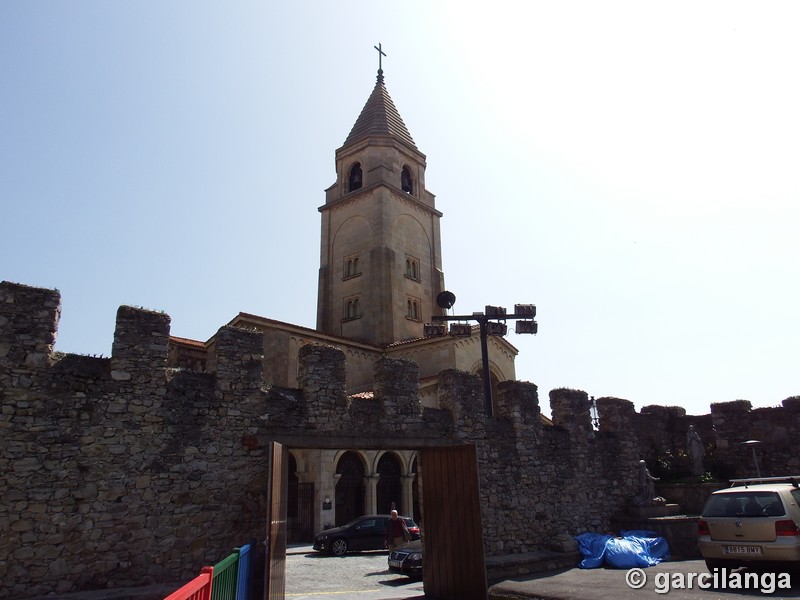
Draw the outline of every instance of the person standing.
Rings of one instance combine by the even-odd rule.
[[[391,551],[409,541],[411,537],[406,524],[403,519],[399,518],[397,510],[392,510],[389,521],[387,519],[385,538],[386,547]]]

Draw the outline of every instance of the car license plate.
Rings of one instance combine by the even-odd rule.
[[[400,568],[402,564],[402,562],[401,561],[393,560],[389,560],[389,566],[397,568]]]
[[[762,550],[760,546],[724,546],[724,554],[751,555],[762,555]]]

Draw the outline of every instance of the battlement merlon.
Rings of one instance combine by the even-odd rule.
[[[549,395],[553,424],[570,432],[576,434],[575,440],[588,439],[592,432],[592,426],[590,408],[591,404],[586,392],[579,390],[564,388],[559,388],[550,391]]]
[[[209,371],[215,373],[218,387],[221,391],[244,391],[258,389],[263,384],[263,352],[264,344],[262,332],[228,326],[224,326],[218,330],[210,349],[210,354],[208,363]]]
[[[334,418],[347,411],[346,382],[346,361],[344,353],[339,349],[331,346],[314,344],[306,344],[299,349],[298,358],[299,363],[298,374],[299,387],[306,401],[309,414],[318,415],[320,419],[329,418]]]
[[[508,380],[498,383],[496,400],[497,408],[497,416],[506,417],[510,419],[520,427],[531,428],[536,431],[540,430],[542,425],[538,393],[538,388],[534,383],[519,381]]]
[[[374,363],[374,380],[373,387],[375,400],[382,402],[385,411],[388,418],[399,417],[405,425],[419,422],[422,412],[422,408],[419,397],[419,367],[417,363],[411,360],[382,358]]]
[[[483,386],[479,375],[452,369],[448,369],[439,373],[438,382],[440,407],[450,411],[458,429],[466,427],[471,429],[477,426],[483,426],[486,418],[486,410],[484,405]]]
[[[112,378],[121,381],[127,380],[133,377],[150,379],[158,370],[162,372],[166,367],[170,327],[170,317],[166,313],[128,306],[120,306],[117,312],[116,323],[112,348],[111,366]]]
[[[596,404],[599,417],[599,432],[612,433],[622,436],[628,436],[636,429],[635,425],[635,421],[637,414],[633,402],[624,399],[612,397],[604,397],[596,399]]]
[[[48,366],[53,352],[61,310],[61,296],[59,291],[34,287],[3,281],[0,285],[0,361],[6,361],[31,368]]]

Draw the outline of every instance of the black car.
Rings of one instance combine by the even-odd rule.
[[[367,515],[357,518],[343,526],[322,531],[314,537],[313,548],[318,551],[342,556],[349,551],[376,550],[385,549],[385,538],[387,522],[391,517],[387,513],[377,515]],[[402,516],[411,536],[412,540],[419,539],[419,528],[413,520],[409,517]]]
[[[421,540],[416,540],[406,544],[391,552],[388,558],[388,566],[390,571],[414,577],[418,577],[422,575],[422,544]]]

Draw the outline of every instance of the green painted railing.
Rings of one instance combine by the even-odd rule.
[[[236,600],[237,589],[239,552],[238,549],[214,565],[211,600]]]

